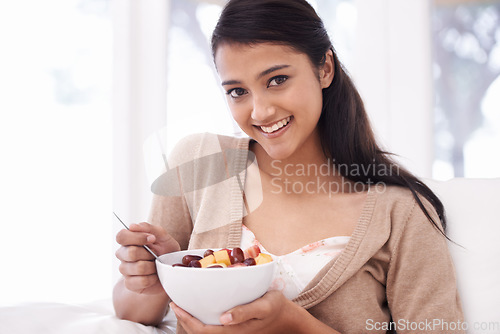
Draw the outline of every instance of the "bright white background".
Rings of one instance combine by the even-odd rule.
[[[0,2],[0,150],[0,304],[34,301],[80,302],[110,297],[112,286],[117,277],[114,235],[120,227],[112,217],[113,209],[128,223],[147,219],[149,199],[148,159],[144,159],[143,146],[153,134],[167,127],[167,150],[185,134],[207,130],[230,134],[235,132],[211,68],[190,45],[189,37],[169,23],[170,2],[165,0],[138,1],[134,0],[18,0]],[[334,37],[335,46],[360,88],[379,136],[388,148],[404,157],[404,162],[421,176],[430,177],[432,170],[432,83],[428,29],[429,2],[418,0],[383,0],[355,0],[345,2],[336,13],[321,13]],[[489,118],[489,132],[481,135],[467,149],[466,156],[480,155],[499,147],[499,109],[500,84],[496,83],[486,100],[484,112]],[[211,0],[197,11],[207,37],[218,13],[217,0]],[[500,161],[468,167],[471,176],[499,176],[494,168]],[[415,96],[419,97],[414,104],[407,105]],[[420,53],[410,52],[417,47]]]
[[[112,57],[112,26],[106,3],[100,1],[55,0],[0,1],[0,145],[1,149],[0,184],[0,304],[30,301],[88,301],[108,295],[112,281],[112,228],[111,221],[112,186],[111,99]]]

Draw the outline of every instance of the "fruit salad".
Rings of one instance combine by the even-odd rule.
[[[226,248],[216,251],[208,249],[204,252],[203,256],[193,255],[186,255],[182,258],[182,262],[171,265],[177,267],[211,268],[220,268],[243,267],[263,264],[272,262],[272,258],[269,254],[261,253],[260,249],[257,245],[253,245],[244,251],[238,247],[231,249]]]

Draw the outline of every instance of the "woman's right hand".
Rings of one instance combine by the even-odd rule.
[[[142,294],[153,294],[162,293],[163,289],[159,280],[156,269],[155,258],[142,246],[147,245],[155,254],[160,255],[180,250],[180,245],[174,238],[167,233],[165,229],[159,226],[143,222],[138,224],[130,224],[130,230],[123,229],[116,235],[116,240],[121,246],[116,253],[117,258],[121,261],[119,269],[124,278],[125,287],[129,290]]]

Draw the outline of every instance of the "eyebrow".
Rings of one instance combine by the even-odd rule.
[[[269,68],[265,70],[257,75],[257,79],[259,79],[273,72],[281,69],[290,67],[290,65],[283,64],[281,65],[276,65]],[[222,81],[222,86],[228,85],[241,84],[241,81],[237,80],[228,80],[223,82]]]

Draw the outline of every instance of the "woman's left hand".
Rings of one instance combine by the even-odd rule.
[[[169,304],[176,315],[178,321],[189,334],[204,333],[214,334],[225,333],[293,333],[293,320],[297,320],[296,310],[301,308],[288,299],[279,291],[269,291],[262,297],[248,304],[238,306],[224,313],[220,319],[223,326],[206,325],[173,303]]]

